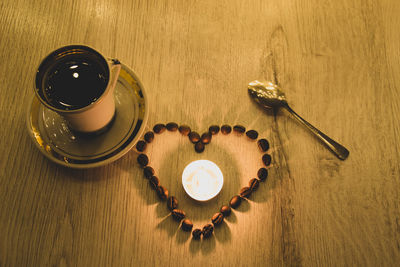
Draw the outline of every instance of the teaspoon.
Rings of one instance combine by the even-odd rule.
[[[261,82],[256,80],[249,83],[248,88],[248,93],[257,103],[266,108],[270,108],[277,109],[282,107],[288,110],[296,119],[302,123],[324,143],[339,159],[344,160],[348,157],[349,151],[344,147],[324,134],[301,117],[293,110],[290,107],[287,102],[286,97],[283,91],[277,85],[270,82]]]

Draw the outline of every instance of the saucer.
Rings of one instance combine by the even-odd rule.
[[[142,134],[146,125],[149,111],[148,102],[145,91],[140,81],[130,68],[121,63],[121,69],[115,89],[114,95],[116,108],[116,114],[114,120],[107,131],[101,134],[93,136],[86,136],[72,132],[67,125],[67,122],[57,113],[47,108],[39,102],[36,96],[33,96],[28,109],[27,120],[28,131],[37,148],[48,158],[56,163],[67,167],[76,168],[91,168],[101,166],[112,162],[118,159],[128,152],[136,143]]]

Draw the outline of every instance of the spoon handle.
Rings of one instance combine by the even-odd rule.
[[[344,160],[349,156],[349,152],[346,148],[330,138],[316,128],[305,120],[292,109],[290,107],[288,104],[284,105],[284,106],[296,119],[302,123],[322,141],[339,159]]]

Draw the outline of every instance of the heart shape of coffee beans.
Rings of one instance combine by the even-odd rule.
[[[143,169],[144,177],[148,179],[151,187],[155,190],[161,201],[166,201],[167,207],[170,211],[173,218],[180,224],[183,231],[192,231],[192,235],[193,239],[208,238],[213,234],[214,228],[221,224],[227,216],[231,215],[231,208],[235,209],[239,207],[243,199],[249,198],[254,191],[259,187],[260,182],[265,181],[268,176],[268,169],[264,167],[269,167],[271,163],[271,156],[266,153],[269,148],[269,142],[263,138],[258,140],[258,132],[254,130],[250,130],[246,131],[246,127],[239,125],[232,126],[228,125],[221,126],[215,125],[210,126],[208,131],[201,135],[186,125],[181,125],[172,122],[165,124],[158,123],[153,127],[153,131],[146,132],[143,140],[138,141],[136,145],[136,150],[140,153],[136,160]],[[259,169],[257,173],[257,178],[252,178],[249,182],[248,186],[241,188],[238,194],[232,197],[228,205],[223,205],[220,210],[211,217],[211,223],[207,224],[201,229],[198,228],[193,230],[193,224],[190,219],[186,218],[186,213],[182,210],[178,208],[178,200],[173,196],[169,196],[168,190],[161,184],[159,179],[155,174],[154,170],[149,164],[149,157],[144,153],[148,144],[152,143],[156,134],[161,134],[167,130],[173,132],[179,132],[184,136],[188,136],[189,141],[194,144],[194,148],[197,153],[202,153],[205,149],[206,145],[210,144],[212,137],[220,132],[224,135],[229,135],[232,131],[241,136],[247,136],[249,140],[257,140],[257,144],[260,150],[263,154],[262,161],[265,166]]]

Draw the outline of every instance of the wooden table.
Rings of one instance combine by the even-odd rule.
[[[370,1],[259,1],[51,1],[5,0],[0,3],[0,58],[1,112],[0,149],[0,266],[246,266],[395,266],[400,260],[400,144],[400,64],[399,2],[394,0]],[[201,133],[212,124],[240,124],[256,130],[270,141],[273,160],[268,180],[220,226],[209,240],[195,241],[170,217],[165,205],[149,186],[136,162],[137,152],[132,151],[108,166],[86,170],[67,169],[52,163],[37,150],[26,131],[26,108],[32,96],[35,69],[43,57],[56,48],[71,43],[88,44],[110,57],[116,57],[135,71],[144,84],[151,105],[147,130],[159,122],[185,123]],[[196,227],[202,227],[223,204],[252,178],[262,164],[256,144],[243,137],[216,135],[202,154],[195,153],[191,144],[177,133],[168,132],[157,137],[147,151],[153,166],[164,185],[177,197]],[[264,112],[247,95],[247,83],[257,78],[276,81],[284,89],[293,108],[318,128],[348,148],[351,156],[345,161],[340,161],[285,111]],[[201,205],[189,199],[183,191],[179,178],[183,169],[190,161],[200,158],[211,159],[220,166],[225,176],[225,186],[216,200]]]

